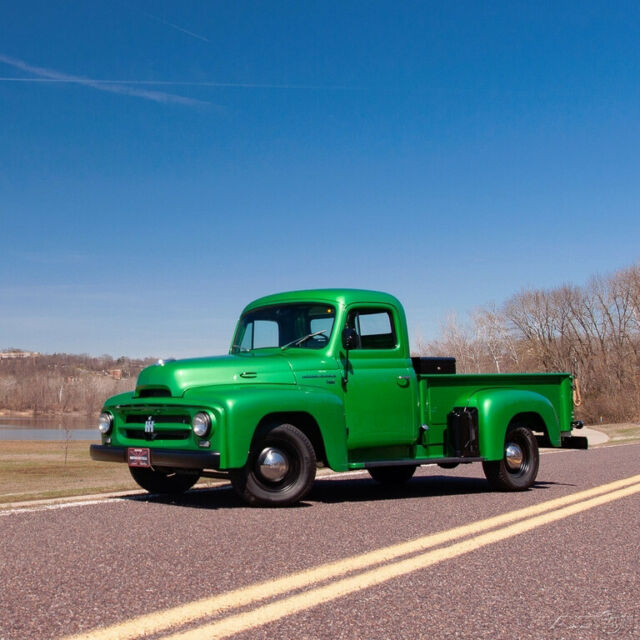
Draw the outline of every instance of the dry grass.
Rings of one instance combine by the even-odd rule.
[[[2,441],[0,445],[0,503],[125,490],[138,488],[129,473],[126,465],[96,462],[89,458],[89,442],[70,442]]]
[[[630,423],[621,423],[619,424],[602,424],[586,425],[591,428],[606,434],[610,439],[609,443],[622,442],[640,441],[640,424]],[[580,431],[575,431],[574,434],[580,434]]]

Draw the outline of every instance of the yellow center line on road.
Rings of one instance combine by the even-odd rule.
[[[640,474],[617,481],[437,533],[354,556],[182,605],[144,615],[104,628],[69,636],[65,640],[126,640],[171,630],[203,618],[208,618],[236,609],[322,583],[356,571],[369,571],[268,604],[249,612],[231,616],[184,634],[171,635],[171,640],[208,637],[215,638],[224,637],[288,615],[427,566],[536,527],[624,496],[640,491]],[[410,554],[416,554],[449,543],[456,543],[447,547],[402,560],[397,559]],[[483,535],[478,534],[501,526],[505,528]],[[371,571],[371,567],[396,560]],[[454,542],[469,536],[476,536],[463,542]]]
[[[640,482],[638,484],[512,524],[502,528],[441,548],[388,564],[351,577],[261,606],[247,612],[229,616],[218,621],[200,626],[194,629],[184,632],[162,637],[162,640],[219,640],[270,623],[299,612],[383,583],[396,578],[479,549],[485,546],[495,543],[603,504],[640,492]]]

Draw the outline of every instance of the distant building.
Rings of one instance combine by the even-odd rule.
[[[4,351],[0,351],[0,359],[23,359],[40,356],[40,352],[34,352],[19,350],[8,350]]]
[[[108,370],[107,372],[113,379],[117,380],[121,380],[122,378],[122,370],[120,369],[111,369],[113,370]]]

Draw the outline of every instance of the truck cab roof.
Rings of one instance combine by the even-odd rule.
[[[355,303],[391,305],[397,309],[402,309],[402,305],[397,298],[388,293],[371,290],[342,288],[327,288],[323,289],[296,290],[264,296],[255,300],[246,306],[243,312],[259,307],[292,302],[329,302],[343,306],[347,306]]]

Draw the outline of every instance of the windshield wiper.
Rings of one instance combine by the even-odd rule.
[[[309,339],[321,334],[326,333],[326,330],[319,330],[321,331],[314,332],[306,335],[300,338],[298,338],[282,346],[280,350],[284,350],[292,346],[296,346],[301,344]]]
[[[234,344],[233,346],[232,344],[232,349],[237,351],[238,352],[248,352],[252,349],[244,348],[242,346]]]

